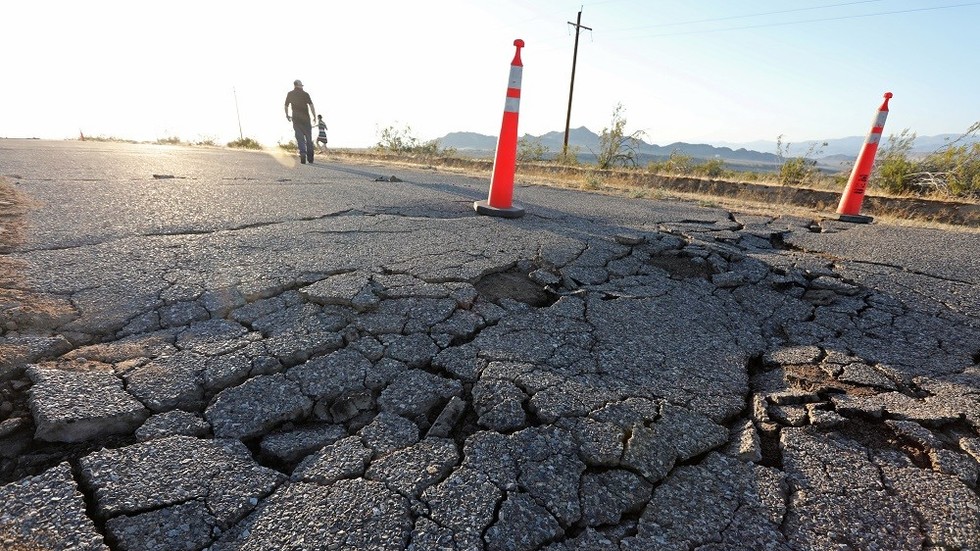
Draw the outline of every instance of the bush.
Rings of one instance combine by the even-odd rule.
[[[406,125],[400,129],[393,125],[385,128],[379,133],[379,141],[375,147],[379,152],[403,155],[436,156],[440,155],[454,157],[457,153],[455,148],[440,149],[438,140],[432,140],[424,142],[415,137],[410,126]]]
[[[644,134],[641,130],[626,135],[625,128],[627,122],[623,114],[624,108],[622,104],[617,104],[612,114],[611,127],[603,129],[599,137],[599,152],[595,154],[598,168],[605,169],[615,166],[637,166],[637,152],[640,141]]]
[[[778,175],[779,182],[783,185],[799,185],[804,182],[812,171],[815,165],[814,161],[805,159],[801,157],[786,159],[780,167]]]
[[[980,131],[980,121],[971,126],[965,133],[933,152],[920,159],[915,159],[911,154],[916,135],[905,128],[898,136],[890,136],[886,146],[877,156],[869,184],[893,194],[914,194],[935,193],[956,197],[980,198],[980,143],[965,144],[959,143]]]
[[[712,159],[698,165],[693,168],[693,172],[698,175],[708,177],[716,178],[725,174],[724,163],[721,159]]]
[[[921,176],[920,182],[924,181],[941,193],[961,197],[980,197],[980,143],[975,143],[971,145],[950,146],[933,153],[926,157],[921,164],[923,170],[916,176]]]
[[[140,143],[135,140],[120,138],[112,136],[106,136],[102,135],[94,136],[87,136],[81,135],[79,139],[81,141],[107,142],[120,143],[126,143],[133,144]]]
[[[228,143],[227,146],[231,148],[237,148],[257,150],[261,150],[262,146],[255,139],[245,137]]]
[[[577,166],[579,163],[579,155],[581,150],[579,146],[573,145],[564,150],[557,155],[554,160],[557,164],[564,166]]]
[[[408,153],[426,156],[435,156],[440,154],[439,141],[435,139],[424,142],[408,151]]]
[[[894,194],[902,194],[911,192],[911,176],[915,170],[915,164],[910,158],[912,147],[917,136],[906,128],[898,135],[890,135],[884,148],[878,151],[869,181],[869,185]]]
[[[672,151],[667,160],[664,167],[668,172],[685,175],[691,173],[694,165],[693,161],[693,157],[684,154],[677,150]]]
[[[525,136],[519,139],[517,146],[517,161],[522,162],[538,162],[542,161],[549,150],[541,141],[540,138],[532,138]]]
[[[163,145],[179,145],[182,143],[180,138],[175,136],[163,138],[158,138],[155,143]]]
[[[672,151],[667,159],[662,161],[649,161],[646,168],[648,172],[660,174],[685,175],[692,173],[694,168],[693,157],[684,154],[677,150]]]
[[[603,186],[603,179],[602,175],[596,172],[589,172],[586,176],[585,180],[582,185],[582,189],[593,190],[600,190]]]
[[[295,140],[291,140],[285,144],[281,143],[278,143],[278,147],[288,152],[298,152],[298,146]]]
[[[375,147],[383,152],[400,153],[405,153],[418,146],[418,139],[411,134],[411,128],[407,125],[401,129],[391,125],[380,131],[379,141]]]
[[[816,162],[810,157],[821,154],[823,147],[827,146],[826,142],[819,145],[815,142],[811,144],[804,155],[788,158],[784,155],[789,153],[790,143],[783,144],[783,135],[778,135],[777,140],[777,154],[781,161],[778,177],[779,181],[782,185],[802,185],[808,182],[817,171]]]

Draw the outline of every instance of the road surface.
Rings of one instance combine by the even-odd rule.
[[[492,550],[980,549],[980,234],[791,217],[749,215],[687,203],[633,199],[519,184],[513,194],[528,214],[513,220],[475,215],[472,202],[487,198],[487,180],[437,171],[337,162],[329,156],[304,167],[285,154],[149,145],[0,139],[0,175],[33,203],[18,232],[3,233],[0,320],[0,538],[3,548],[97,550],[415,549]]]

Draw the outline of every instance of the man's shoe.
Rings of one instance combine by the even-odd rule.
[[[305,159],[301,159],[301,164],[306,164],[306,160]]]

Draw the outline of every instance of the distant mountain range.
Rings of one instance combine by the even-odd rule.
[[[820,157],[845,156],[853,160],[859,152],[867,136],[853,136],[844,138],[828,139],[817,141],[812,140],[798,143],[790,143],[790,150],[792,155],[803,155],[812,144],[817,144],[813,152],[820,152]],[[911,152],[918,154],[927,154],[935,151],[960,137],[960,134],[942,134],[931,136],[917,136]],[[736,143],[718,142],[718,146],[739,147],[761,151],[776,151],[776,141],[759,141]],[[980,137],[973,136],[964,139],[962,143],[969,144],[980,142]],[[881,147],[887,143],[888,132],[883,138]],[[828,145],[821,147],[824,142]]]
[[[664,160],[674,151],[700,160],[721,159],[731,166],[762,168],[777,166],[781,163],[775,141],[757,141],[742,143],[695,144],[683,142],[677,142],[662,146],[641,141],[638,148],[639,163],[644,164],[652,160]],[[866,139],[863,135],[843,138],[783,144],[789,157],[809,154],[822,166],[828,168],[838,168],[843,164],[852,164]],[[452,147],[463,153],[478,154],[492,152],[496,146],[497,137],[470,132],[452,132],[439,139],[440,146],[444,148]],[[583,160],[593,157],[593,151],[598,151],[599,135],[584,127],[580,127],[569,131],[569,146],[579,148],[579,155]],[[913,153],[930,153],[959,136],[953,133],[934,136],[917,137]],[[564,133],[555,131],[538,136],[525,134],[525,138],[539,141],[553,156],[563,149]],[[966,143],[979,142],[980,138],[972,137]],[[808,149],[815,143],[813,150]]]

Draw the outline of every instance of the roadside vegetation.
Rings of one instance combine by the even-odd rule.
[[[131,144],[150,143],[160,145],[182,145],[205,146],[216,146],[217,142],[216,138],[211,136],[200,136],[197,140],[191,141],[185,141],[177,136],[170,136],[159,138],[152,142],[142,142],[135,140],[120,138],[112,136],[96,135],[98,136],[87,136],[81,133],[77,141],[84,141],[114,143],[127,143]]]
[[[581,148],[577,145],[569,145],[566,150],[558,153],[554,160],[555,164],[562,166],[580,166],[580,160]]]
[[[553,176],[559,173],[571,186],[600,191],[619,182],[636,185],[647,177],[704,179],[840,192],[845,188],[853,164],[847,164],[834,173],[816,163],[827,143],[813,143],[801,154],[790,154],[791,145],[783,135],[778,136],[776,154],[780,162],[770,170],[738,170],[730,168],[722,159],[697,159],[678,151],[672,152],[666,159],[650,161],[644,166],[639,164],[638,146],[645,132],[629,129],[623,105],[618,103],[613,110],[609,126],[601,130],[597,150],[589,152],[594,160],[591,164],[578,146],[569,146],[567,153],[551,151],[539,138],[525,136],[518,139],[516,155],[520,171],[525,174],[546,173]],[[928,155],[916,155],[911,151],[916,135],[907,129],[888,139],[888,144],[878,150],[869,188],[883,196],[965,200],[971,202],[980,200],[980,143],[968,143],[967,139],[980,133],[980,121],[960,136]],[[379,141],[372,151],[387,155],[425,158],[428,163],[440,158],[453,159],[453,164],[459,165],[459,153],[453,148],[440,149],[438,140],[426,141],[418,139],[409,125],[391,125],[379,131]],[[646,197],[646,191],[634,190],[633,195]]]
[[[379,140],[375,147],[378,152],[388,154],[427,157],[456,157],[456,148],[440,148],[439,140],[422,141],[415,136],[410,126],[406,124],[400,127],[393,125],[387,127],[379,131]]]
[[[261,144],[255,140],[249,137],[245,137],[238,140],[231,141],[226,145],[230,148],[234,148],[256,150],[261,150],[262,148]]]
[[[822,148],[828,146],[826,142],[819,145],[813,142],[802,156],[787,157],[790,147],[790,143],[783,144],[784,135],[778,135],[777,140],[777,155],[780,160],[780,166],[778,174],[779,182],[783,185],[789,185],[802,186],[814,179],[818,173],[816,157],[822,153]]]
[[[782,134],[776,138],[777,165],[762,170],[737,170],[720,159],[699,159],[675,150],[667,157],[640,164],[639,145],[646,133],[629,128],[622,103],[614,107],[608,127],[602,129],[596,149],[584,154],[579,146],[571,145],[566,152],[550,150],[539,138],[525,135],[518,140],[516,154],[519,171],[527,175],[546,174],[571,186],[592,190],[601,190],[618,186],[633,186],[630,196],[643,197],[650,196],[651,179],[665,181],[705,180],[715,183],[736,183],[795,188],[840,193],[847,183],[853,164],[847,163],[835,171],[816,163],[827,143],[811,143],[803,154],[790,155],[791,145]],[[887,197],[911,197],[980,202],[980,144],[975,139],[980,133],[980,122],[976,122],[962,134],[934,151],[924,154],[913,151],[916,135],[909,128],[890,136],[878,150],[869,184],[871,194]],[[439,164],[463,167],[469,162],[484,169],[487,160],[463,156],[454,147],[442,148],[438,140],[421,140],[408,124],[396,124],[378,129],[378,141],[369,152],[387,157],[404,157],[407,161],[422,160],[427,164]],[[216,138],[202,137],[188,144],[175,135],[156,139],[157,144],[215,146]],[[260,142],[248,137],[227,143],[229,148],[262,149]],[[142,143],[111,136],[85,136],[80,133],[78,140],[104,142]],[[295,141],[277,144],[283,150],[294,153],[297,149]],[[334,149],[335,153],[358,154],[354,151]]]
[[[176,136],[171,136],[169,137],[159,138],[153,143],[160,145],[179,145],[183,144],[180,138]]]
[[[601,170],[617,166],[624,167],[636,167],[637,163],[639,144],[644,135],[643,131],[635,131],[628,134],[625,129],[627,122],[625,118],[624,108],[621,103],[614,108],[610,127],[603,129],[599,137],[598,152],[593,152],[596,158],[596,165]]]
[[[201,136],[192,144],[199,146],[217,146],[217,138],[212,136]]]
[[[82,133],[78,139],[80,141],[104,142],[121,143],[125,143],[136,144],[141,142],[134,140],[120,138],[113,136],[98,135],[96,136],[86,136]]]
[[[721,159],[699,160],[675,150],[664,161],[652,161],[647,164],[646,171],[652,174],[675,176],[716,178],[737,175],[735,171],[725,169],[724,163]]]
[[[957,138],[925,156],[914,156],[911,151],[917,134],[906,129],[897,135],[890,136],[886,145],[878,154],[869,184],[890,193],[900,195],[934,195],[975,199],[980,199],[980,143],[963,143],[966,139],[975,136],[980,130],[979,121]]]
[[[528,136],[524,136],[518,140],[516,158],[518,162],[540,162],[544,160],[549,152],[548,147],[542,143],[540,139]]]

